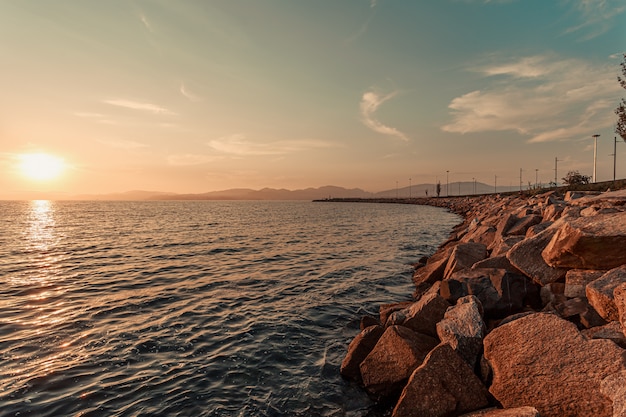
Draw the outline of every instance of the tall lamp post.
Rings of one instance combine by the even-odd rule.
[[[449,195],[449,170],[447,170],[446,173],[446,197],[450,196]]]
[[[409,200],[411,197],[411,178],[409,178]]]
[[[596,183],[597,181],[596,173],[597,163],[597,138],[601,135],[597,134],[591,135],[594,139],[594,154],[593,173],[593,181],[591,182]]]

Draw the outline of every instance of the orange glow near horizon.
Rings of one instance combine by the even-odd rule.
[[[29,179],[37,181],[50,181],[56,179],[62,174],[66,167],[63,159],[53,155],[45,153],[28,153],[19,156],[19,170],[23,176]]]

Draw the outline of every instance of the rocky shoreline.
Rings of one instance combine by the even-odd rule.
[[[465,219],[435,254],[417,264],[413,279],[416,286],[413,301],[381,305],[378,317],[362,317],[360,332],[351,343],[341,366],[342,376],[363,386],[373,399],[393,404],[392,416],[486,416],[490,417],[563,416],[626,416],[626,190],[610,192],[549,192],[533,196],[515,195],[498,195],[420,200],[420,203],[448,208]]]

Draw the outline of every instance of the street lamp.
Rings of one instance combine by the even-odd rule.
[[[449,170],[447,170],[446,173],[446,197],[450,196],[449,195]]]
[[[601,135],[597,134],[592,135],[592,136],[594,139],[594,155],[593,174],[593,183],[596,183],[596,178],[597,156],[597,138]]]
[[[409,200],[411,197],[411,178],[409,178]]]

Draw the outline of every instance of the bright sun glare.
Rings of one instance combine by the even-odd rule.
[[[22,154],[20,157],[20,169],[23,175],[31,179],[41,181],[52,180],[58,177],[62,172],[65,166],[63,160],[53,155],[42,153],[33,153],[29,154]]]

